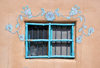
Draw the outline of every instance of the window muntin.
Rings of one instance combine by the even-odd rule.
[[[74,55],[74,33],[73,35],[74,29],[74,23],[69,24],[65,24],[51,23],[43,24],[45,23],[41,24],[43,23],[26,23],[26,38],[25,36],[26,42],[25,40],[26,44],[26,53],[25,57],[28,58],[72,58],[76,57]]]

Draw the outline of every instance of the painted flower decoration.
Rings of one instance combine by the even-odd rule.
[[[70,15],[76,15],[77,13],[77,9],[73,7],[71,10]]]
[[[53,12],[48,12],[45,14],[45,18],[48,20],[46,21],[53,21],[55,18],[55,16]]]
[[[24,35],[19,35],[20,41],[24,41]]]
[[[21,13],[23,13],[26,15],[31,15],[32,14],[31,9],[27,8],[29,7],[27,5],[25,10],[25,7],[23,7],[24,12],[22,10]]]
[[[11,33],[13,26],[11,24],[7,24],[9,25],[6,25],[6,30],[10,31]]]
[[[31,9],[26,9],[24,12],[25,15],[31,15],[32,14]]]
[[[93,29],[92,27],[88,29],[88,35],[91,35],[94,31],[94,27]]]
[[[94,28],[90,28],[88,29],[88,34],[85,34],[83,30],[84,27],[86,30],[87,26],[84,26],[86,21],[85,17],[83,15],[80,15],[76,17],[74,15],[77,15],[78,13],[81,13],[81,11],[79,11],[80,7],[77,7],[77,5],[74,5],[74,7],[71,8],[71,11],[69,13],[71,13],[68,16],[63,16],[62,14],[58,12],[59,11],[59,8],[56,9],[54,13],[50,11],[47,12],[45,12],[45,10],[42,7],[41,10],[42,12],[39,13],[35,16],[32,15],[31,9],[28,7],[28,5],[26,7],[23,7],[23,9],[24,11],[21,11],[21,13],[23,13],[24,15],[20,15],[17,17],[17,24],[16,24],[16,28],[18,28],[18,30],[15,31],[15,32],[12,32],[12,28],[14,27],[11,24],[6,25],[6,28],[5,29],[8,30],[10,33],[14,34],[17,33],[20,40],[22,41],[24,41],[24,35],[19,35],[19,29],[21,28],[21,25],[18,20],[20,18],[21,21],[23,20],[23,17],[28,17],[28,18],[37,17],[41,14],[41,16],[44,16],[47,21],[52,21],[55,20],[55,14],[56,16],[60,17],[61,15],[62,17],[69,19],[73,18],[73,19],[79,18],[81,22],[84,21],[84,23],[83,26],[79,29],[79,32],[82,32],[82,35],[79,36],[79,37],[76,38],[76,41],[77,43],[81,43],[82,42],[82,37],[83,35],[88,36],[91,35],[94,32]],[[73,16],[74,16],[74,17]],[[18,27],[19,27],[19,28]]]
[[[82,36],[80,36],[76,38],[76,42],[79,43],[83,42],[82,41]]]
[[[75,5],[75,6],[71,8],[70,15],[70,16],[77,15],[79,13],[81,13],[81,11],[77,11],[81,8],[76,6],[78,5]]]
[[[25,13],[24,14],[29,16],[29,18],[32,18],[32,14],[31,9],[27,8],[29,7],[27,5],[25,10],[25,7],[23,7],[24,11],[25,12],[21,11],[21,13]]]

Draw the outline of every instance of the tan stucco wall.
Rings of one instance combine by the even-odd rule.
[[[100,68],[100,45],[99,47],[100,41],[100,26],[100,0],[18,0],[0,0],[0,68],[25,68],[23,67],[32,68]],[[75,45],[75,59],[25,59],[25,43],[24,41],[20,41],[18,37],[17,32],[16,34],[12,34],[4,29],[7,24],[12,24],[13,26],[13,31],[18,30],[15,28],[16,22],[17,24],[16,20],[17,16],[21,14],[22,8],[23,7],[27,5],[29,5],[29,9],[30,7],[33,15],[37,15],[41,10],[39,9],[44,8],[46,12],[47,11],[55,11],[55,9],[59,8],[59,12],[66,16],[69,15],[69,12],[71,9],[76,3],[78,7],[79,6],[82,13],[86,18],[86,23],[85,25],[89,27],[93,27],[94,29],[94,33],[90,36],[83,36],[83,38],[82,43],[78,44],[77,42]],[[56,17],[56,21],[76,21],[76,37],[77,37],[82,34],[78,32],[78,30],[82,25],[83,23],[78,20],[80,19],[74,19],[68,20],[64,18],[60,17]],[[25,25],[24,21],[29,21],[29,19],[25,17],[23,21],[19,21],[21,24],[21,28],[19,33],[21,34],[25,34]],[[36,18],[32,18],[31,20],[42,20],[47,21],[44,19],[45,18],[40,16]],[[86,32],[87,32],[87,30],[83,30]]]

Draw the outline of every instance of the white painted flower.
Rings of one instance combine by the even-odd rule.
[[[55,18],[55,16],[53,12],[48,12],[45,14],[45,18],[48,20],[46,21],[53,21]]]

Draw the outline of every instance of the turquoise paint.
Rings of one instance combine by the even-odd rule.
[[[59,18],[60,16],[60,15],[58,11],[59,11],[59,8],[58,7],[55,11],[55,13]]]
[[[22,8],[24,11],[21,11],[21,13],[23,13],[24,15],[20,15],[17,17],[17,24],[16,24],[16,28],[18,28],[18,30],[16,30],[15,32],[12,32],[12,28],[10,29],[7,28],[11,26],[8,26],[10,24],[6,25],[6,30],[8,30],[10,33],[14,34],[17,33],[18,35],[19,36],[19,31],[21,27],[20,23],[18,22],[18,19],[20,18],[21,21],[23,20],[23,17],[28,17],[29,19],[33,17],[38,17],[41,14],[41,16],[45,15],[45,18],[47,21],[52,21],[55,20],[55,15],[57,15],[59,18],[61,15],[63,18],[70,19],[73,18],[73,19],[79,18],[80,19],[80,22],[83,22],[84,21],[84,23],[79,30],[80,33],[82,31],[82,35],[79,36],[79,37],[76,38],[76,41],[77,43],[81,43],[82,42],[82,38],[81,38],[81,42],[80,39],[78,40],[79,37],[83,37],[83,35],[88,36],[91,35],[93,32],[92,33],[89,33],[89,30],[88,30],[88,34],[86,34],[84,33],[83,28],[85,28],[86,30],[87,26],[84,26],[86,21],[85,17],[83,15],[80,15],[76,17],[74,15],[80,14],[82,12],[79,10],[81,8],[76,5],[74,5],[74,7],[71,8],[71,11],[69,12],[70,14],[68,16],[64,16],[62,14],[58,12],[59,11],[59,8],[57,8],[54,13],[53,12],[49,11],[48,12],[45,12],[45,10],[43,8],[41,8],[41,12],[39,13],[35,16],[32,15],[31,9],[28,7],[28,5],[26,6],[26,8],[24,7]],[[20,37],[19,37],[21,41],[24,41],[24,35]],[[91,27],[91,28],[88,29],[91,29],[92,28],[94,32],[94,28]],[[41,24],[34,24],[34,25],[41,25]],[[48,24],[44,24],[44,25],[48,25]],[[52,25],[56,25],[56,24],[52,24]],[[59,24],[59,25],[62,25],[62,24]],[[30,24],[31,26],[32,24]],[[70,25],[67,25],[70,26]],[[58,25],[58,24],[57,24]],[[64,26],[64,25],[63,25]],[[19,28],[18,27],[19,27]]]
[[[48,39],[34,39],[34,40],[30,39],[30,34],[28,35],[28,25],[34,25],[35,24],[35,25],[41,25],[41,26],[44,26],[45,24],[39,24],[39,23],[26,23],[26,34],[25,34],[25,37],[26,39],[25,42],[26,42],[26,56],[25,56],[26,58],[55,58],[56,57],[56,58],[74,58],[74,55],[73,55],[74,53],[72,53],[74,50],[72,48],[74,47],[72,45],[75,45],[73,44],[71,45],[71,55],[69,56],[69,55],[64,56],[64,55],[56,55],[56,56],[53,55],[52,57],[52,43],[51,43],[52,41],[61,41],[64,42],[64,41],[74,42],[73,38],[74,38],[74,36],[72,32],[74,31],[74,26],[76,24],[72,23],[72,24],[70,24],[70,26],[72,26],[71,32],[72,34],[71,34],[72,35],[72,39],[61,39],[59,40],[59,39],[58,40],[57,39],[52,39],[53,34],[52,34],[53,27],[51,26],[51,23],[46,23],[46,25],[48,25],[49,26],[48,36],[50,37]],[[27,42],[29,42],[32,41],[32,42],[36,42],[36,41],[47,41],[48,42],[48,56],[28,56],[28,46],[30,46],[30,43],[29,44]],[[57,26],[60,26],[60,25],[63,26],[64,25],[65,26],[65,24],[55,24],[55,23],[52,23],[52,25],[54,25],[54,26],[57,25]],[[66,26],[69,26],[69,25],[66,24]],[[29,37],[29,39],[28,38]],[[71,57],[70,57],[71,56]]]
[[[22,34],[23,35],[19,35],[20,42],[21,41],[25,40],[24,39],[24,35]]]
[[[71,39],[52,39],[49,41],[63,41],[61,42],[68,41],[74,41]]]
[[[48,32],[49,36],[48,48],[48,58],[50,58],[50,52],[51,54],[50,49],[50,42],[51,44],[50,39],[51,39],[50,35],[51,27],[51,23],[49,23],[49,34]]]
[[[55,56],[50,56],[50,58],[75,58],[75,56],[67,55],[65,56],[61,55],[63,56],[59,55],[53,55]]]
[[[83,21],[83,18],[80,16],[79,15],[80,21]]]
[[[55,18],[55,14],[52,12],[48,11],[45,15],[45,19],[48,21],[53,21]]]
[[[42,16],[46,13],[44,9],[42,7],[41,9],[42,13],[41,16]]]
[[[31,40],[28,39],[24,41],[34,41],[32,42],[41,41],[50,41],[47,39],[33,39],[35,40],[31,39],[33,40],[29,39]]]
[[[23,19],[23,17],[21,15],[20,18],[21,22]]]
[[[25,55],[25,59],[28,55],[28,41],[25,41],[25,53],[26,51]],[[28,25],[24,25],[26,26],[25,32],[26,30],[25,34],[25,38],[28,39]]]
[[[65,18],[69,19],[72,18],[68,16]]]
[[[94,28],[90,27],[88,30],[88,35],[90,35],[94,32]]]
[[[65,56],[55,55],[54,56],[50,56],[50,58],[75,58],[75,56],[68,56],[70,55]],[[48,56],[28,56],[25,58],[48,58]]]
[[[48,58],[48,56],[28,56],[25,58]]]
[[[10,24],[6,25],[6,28],[4,28],[10,32],[12,31],[13,26]]]
[[[74,53],[74,26],[72,26],[72,41],[73,39],[72,44],[72,48],[71,46],[72,52],[72,57]]]
[[[54,23],[50,24],[52,25],[63,26],[71,26],[75,24],[64,24]]]
[[[82,34],[82,35],[81,35],[76,38],[76,42],[79,43],[83,42],[82,41],[82,39],[83,35],[87,36],[89,36],[89,31],[88,29],[88,34],[85,34],[83,30],[84,29],[88,28],[87,27],[86,25],[85,27],[86,20],[84,16],[82,15],[81,15],[77,17],[72,17],[75,19],[76,18],[80,18],[81,23],[84,19],[84,23],[78,31],[83,33]],[[94,28],[90,27],[89,29],[93,29],[93,32],[91,32],[91,35],[94,31]]]
[[[72,52],[72,42],[69,43],[71,43],[70,46],[70,56]],[[71,40],[72,38],[72,27],[71,25],[71,29],[70,32],[71,30],[70,35]],[[72,41],[73,41],[73,40],[72,39]]]
[[[20,24],[16,24],[16,29],[19,25]]]
[[[76,38],[76,42],[79,43],[83,42],[82,41],[82,36],[80,36]]]
[[[47,23],[43,24],[45,23],[41,24],[43,23],[25,23],[28,25],[42,25],[40,26],[50,25]]]

